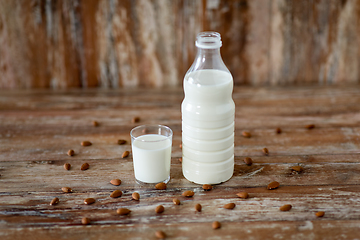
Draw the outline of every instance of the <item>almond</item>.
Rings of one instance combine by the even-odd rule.
[[[64,164],[64,169],[66,170],[70,170],[71,166],[71,164],[67,163]]]
[[[219,229],[221,226],[220,222],[216,221],[215,220],[212,224],[212,228],[215,229]]]
[[[50,205],[57,205],[59,203],[59,199],[55,197],[55,199],[54,197],[50,203]]]
[[[181,164],[182,162],[182,158],[179,158],[178,160]]]
[[[93,198],[86,198],[84,201],[85,204],[89,205],[95,203],[95,199]]]
[[[275,131],[277,134],[281,134],[282,132],[281,128],[276,128],[276,131]]]
[[[164,208],[162,205],[160,205],[156,207],[155,210],[156,213],[160,213],[164,212],[165,209]]]
[[[243,137],[248,138],[252,137],[251,136],[251,133],[246,131],[243,131],[242,133]]]
[[[320,211],[314,214],[318,217],[323,217],[325,213],[326,212]]]
[[[192,197],[194,194],[194,192],[190,190],[184,192],[183,191],[182,196],[187,197]]]
[[[99,125],[100,124],[96,121],[93,121],[92,123],[94,127],[98,127]]]
[[[250,196],[249,195],[247,192],[240,192],[236,194],[237,196],[241,198],[246,199]]]
[[[81,142],[81,145],[84,146],[91,146],[92,144],[92,143],[88,141],[85,141]]]
[[[270,183],[269,183],[267,187],[268,190],[272,190],[278,188],[280,186],[279,182],[275,181]]]
[[[129,156],[129,151],[124,151],[122,155],[122,158],[125,158]]]
[[[288,204],[284,205],[279,208],[281,211],[289,211],[292,207],[292,205]]]
[[[304,168],[300,166],[294,166],[290,169],[293,171],[297,173],[302,173],[304,170]]]
[[[167,186],[165,183],[161,182],[155,185],[155,187],[156,189],[160,190],[164,190],[168,187]]]
[[[74,156],[75,153],[73,149],[69,149],[71,150],[68,150],[67,154],[70,156]]]
[[[120,208],[118,209],[117,210],[117,214],[120,215],[127,215],[131,213],[131,210],[130,210],[126,208]]]
[[[158,239],[162,239],[166,238],[166,234],[162,231],[159,230],[155,232],[155,235]]]
[[[245,164],[249,166],[251,166],[253,162],[251,158],[250,157],[246,157],[244,160]]]
[[[120,145],[126,144],[127,141],[122,139],[119,139],[118,142],[119,146]]]
[[[208,184],[204,184],[202,187],[205,191],[209,191],[212,190],[213,186],[212,188],[212,185]]]
[[[201,212],[202,208],[201,204],[197,204],[195,205],[195,209],[197,212]]]
[[[81,170],[83,171],[89,169],[89,164],[88,163],[84,163],[83,165],[82,163]]]
[[[132,119],[132,123],[138,123],[140,121],[140,117],[133,117]]]
[[[182,143],[180,143],[179,146],[182,150]]]
[[[122,195],[122,191],[118,190],[113,191],[110,195],[110,197],[115,198],[121,197]]]
[[[121,180],[119,179],[113,179],[109,182],[113,185],[118,186],[121,184]]]
[[[132,194],[132,199],[138,201],[140,200],[140,196],[139,193],[135,192]]]
[[[87,225],[91,223],[89,222],[91,222],[89,218],[85,217],[84,218],[83,217],[81,221],[83,225]]]
[[[306,125],[305,128],[310,129],[308,130],[315,128],[315,125],[313,124],[308,124],[310,125]]]
[[[222,207],[226,209],[231,209],[235,208],[236,204],[235,206],[235,203],[230,203],[226,204]]]
[[[175,199],[174,197],[173,202],[175,205],[180,205],[180,200],[176,198]]]
[[[263,148],[263,150],[262,150],[265,155],[269,155],[269,150],[267,148]]]
[[[63,186],[62,191],[66,193],[71,193],[72,191],[72,189],[68,187],[64,187]]]

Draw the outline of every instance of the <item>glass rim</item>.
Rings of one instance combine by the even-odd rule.
[[[168,130],[170,134],[168,135],[170,136],[161,135],[165,137],[164,139],[158,140],[139,140],[137,141],[146,142],[160,142],[165,141],[173,136],[173,132],[171,128],[167,126],[158,124],[144,124],[146,125],[141,125],[133,128],[130,132],[130,134],[131,138],[135,140],[142,136],[147,135],[146,133],[143,134],[137,137],[134,136],[133,133],[135,131],[142,128],[146,129],[147,127],[150,128],[150,127],[161,128]],[[162,134],[158,134],[156,135],[160,135]]]

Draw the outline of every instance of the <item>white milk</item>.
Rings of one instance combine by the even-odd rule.
[[[233,82],[231,74],[225,71],[210,69],[206,69],[189,73],[185,76],[184,85],[185,98],[182,104],[182,138],[183,160],[182,167],[184,176],[190,181],[201,184],[208,183],[214,184],[223,182],[227,180],[232,176],[234,167],[234,127],[235,105],[232,99]]]
[[[132,149],[134,169],[136,179],[142,182],[151,183],[157,183],[166,180],[170,175],[171,151],[171,140],[167,137],[162,135],[154,134],[149,134],[138,137],[134,140],[132,144]]]

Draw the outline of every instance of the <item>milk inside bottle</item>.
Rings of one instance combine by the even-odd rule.
[[[185,75],[183,84],[185,96],[181,106],[182,116],[182,166],[183,174],[189,181],[200,184],[216,184],[226,181],[232,177],[234,168],[234,123],[235,105],[232,99],[233,83],[233,79],[231,74],[223,62],[220,53],[221,41],[220,34],[213,32],[204,32],[197,35],[196,44],[198,51],[193,64]]]

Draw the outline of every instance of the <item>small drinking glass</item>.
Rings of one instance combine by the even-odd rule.
[[[142,125],[132,129],[130,133],[132,149],[134,172],[136,181],[141,184],[150,183],[157,183],[162,182],[167,183],[170,179],[171,152],[173,131],[169,127],[161,125]]]

